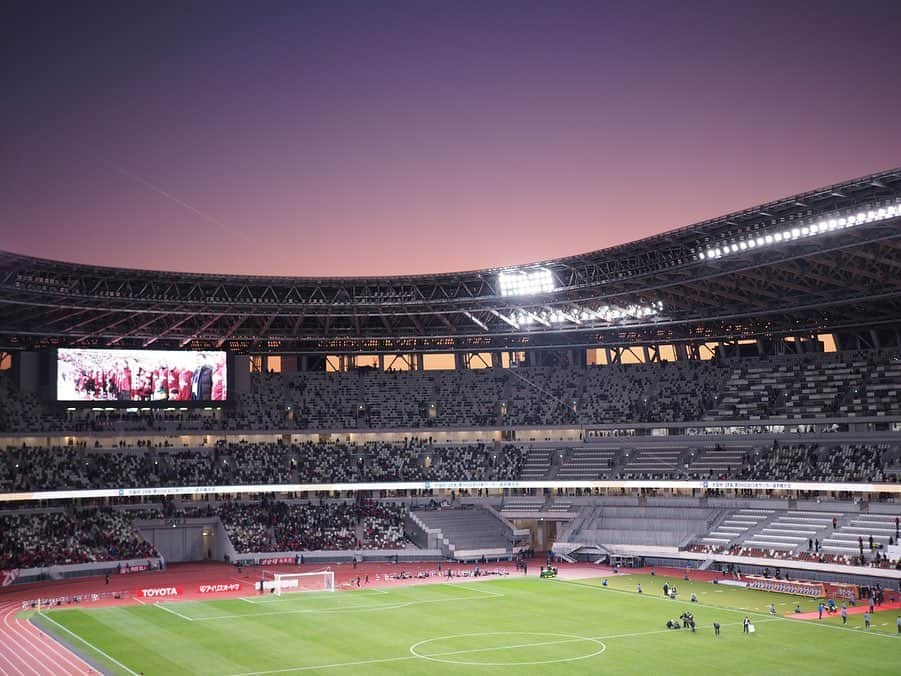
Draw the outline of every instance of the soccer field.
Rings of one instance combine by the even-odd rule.
[[[566,581],[515,578],[350,591],[260,596],[226,600],[58,610],[35,616],[34,621],[110,673],[251,675],[304,673],[343,674],[497,674],[513,668],[517,674],[644,673],[845,674],[858,670],[870,674],[898,674],[901,661],[901,638],[894,623],[900,611],[877,612],[867,634],[861,615],[852,615],[844,628],[839,617],[808,621],[784,618],[795,607],[796,597],[656,576],[624,575],[609,578],[607,589],[600,586],[600,579]],[[665,622],[687,610],[694,612],[698,631],[665,629]],[[680,599],[663,598],[662,582],[677,583]],[[743,634],[741,624],[747,614],[755,625],[755,634]],[[721,623],[721,636],[714,637],[712,622]],[[777,603],[777,617],[768,615],[769,603]],[[813,610],[816,602],[801,601],[803,610]],[[688,603],[691,592],[697,593],[700,603]],[[635,593],[640,583],[645,593]]]

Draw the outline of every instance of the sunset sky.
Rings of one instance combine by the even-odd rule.
[[[151,2],[14,2],[4,17],[0,158],[0,249],[68,261],[168,270],[309,276],[347,276],[441,272],[525,263],[619,244],[823,185],[901,165],[901,2],[550,2],[455,1],[264,2]]]

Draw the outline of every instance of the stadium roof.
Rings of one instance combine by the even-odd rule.
[[[776,201],[621,246],[523,266],[434,275],[361,278],[260,277],[130,270],[68,263],[0,252],[0,348],[27,349],[44,346],[223,347],[239,352],[393,352],[512,349],[725,340],[773,335],[803,335],[901,324],[901,172],[898,168]]]

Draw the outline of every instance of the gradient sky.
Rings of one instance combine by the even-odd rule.
[[[901,165],[901,2],[582,2],[420,1],[191,3],[187,2],[28,2],[5,5],[0,116],[0,249],[56,259],[150,269],[309,276],[427,273],[509,265],[604,248],[841,180]]]

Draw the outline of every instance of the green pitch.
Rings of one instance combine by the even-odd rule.
[[[32,619],[110,673],[259,675],[270,674],[500,674],[512,668],[518,674],[645,674],[731,673],[754,674],[898,674],[901,661],[901,638],[894,623],[900,610],[875,613],[869,634],[864,631],[862,615],[851,616],[844,628],[839,617],[818,621],[801,621],[781,617],[793,610],[797,598],[705,583],[676,580],[680,599],[663,599],[661,585],[672,578],[628,575],[608,578],[608,588],[601,588],[600,579],[573,581],[509,578],[459,584],[445,584],[195,602],[174,602],[111,608],[55,610]],[[698,632],[666,630],[665,621],[679,616],[685,609],[694,612]],[[749,614],[757,632],[743,635],[741,622]],[[803,611],[815,609],[814,601],[801,601]],[[721,636],[714,637],[713,621],[721,623]],[[777,617],[769,616],[769,603],[776,603]],[[700,603],[689,603],[690,593],[697,593]],[[640,583],[645,593],[635,593]]]

